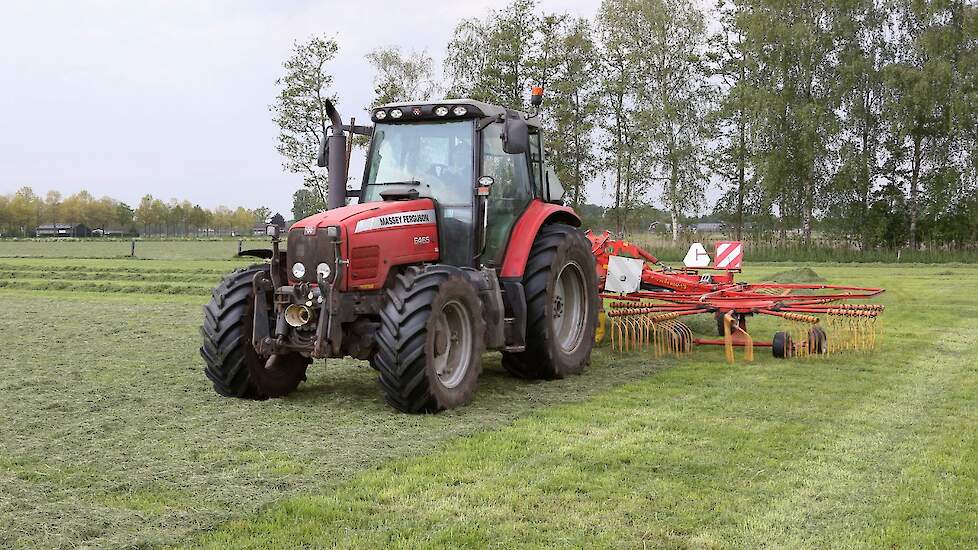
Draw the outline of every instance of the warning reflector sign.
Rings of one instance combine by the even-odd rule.
[[[691,245],[683,261],[685,266],[691,268],[704,268],[709,266],[711,259],[704,246],[700,243],[696,242]]]
[[[716,255],[714,267],[721,269],[740,269],[743,258],[743,246],[741,241],[721,241],[716,243]]]

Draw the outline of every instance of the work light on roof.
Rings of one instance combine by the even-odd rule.
[[[391,110],[389,114],[390,114],[391,118],[396,119],[398,119],[402,117],[403,113],[400,109],[396,108]]]
[[[387,117],[387,113],[385,110],[381,109],[376,111],[374,117],[378,120],[383,120]]]
[[[449,111],[448,107],[444,106],[439,106],[434,109],[434,114],[437,116],[441,117],[446,116],[449,112]]]
[[[459,105],[460,106],[456,106],[452,109],[452,113],[456,116],[463,116],[467,114],[468,110],[465,106]]]

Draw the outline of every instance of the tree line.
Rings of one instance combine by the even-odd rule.
[[[707,214],[727,222],[739,238],[749,229],[810,243],[814,231],[862,247],[916,247],[923,242],[955,246],[978,241],[978,6],[966,0],[723,0],[708,10],[690,0],[605,0],[591,19],[541,11],[534,0],[516,0],[504,8],[458,22],[445,52],[441,78],[429,54],[385,46],[366,56],[375,71],[373,104],[417,99],[469,97],[527,111],[530,86],[541,85],[547,90],[542,116],[551,161],[574,206],[596,198],[587,195],[588,184],[596,183],[613,201],[609,223],[619,229],[634,224],[633,216],[653,203],[666,213],[675,238],[687,218]],[[313,164],[316,148],[329,123],[322,114],[322,97],[331,97],[328,64],[338,51],[336,40],[324,35],[296,45],[272,111],[282,131],[279,145],[288,169],[303,174],[312,198],[325,194],[325,176]]]
[[[267,221],[271,213],[268,208],[247,209],[243,207],[231,208],[222,205],[210,210],[186,200],[171,199],[168,203],[146,194],[135,207],[109,197],[96,198],[84,190],[66,197],[57,191],[50,191],[43,197],[39,196],[29,187],[24,187],[12,194],[0,196],[0,236],[32,237],[37,227],[46,224],[84,225],[90,229],[109,230],[131,235],[156,236],[183,236],[249,234],[255,224]]]

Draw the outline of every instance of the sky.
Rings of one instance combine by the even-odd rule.
[[[166,200],[177,198],[206,206],[266,206],[289,217],[292,193],[302,185],[300,176],[283,172],[275,147],[277,131],[268,109],[276,94],[275,82],[294,42],[320,33],[335,37],[341,50],[330,68],[343,116],[367,120],[363,107],[371,101],[373,72],[363,56],[375,48],[394,45],[406,50],[425,50],[439,62],[457,21],[503,7],[507,0],[432,2],[420,0],[314,1],[94,0],[84,1],[4,0],[0,15],[0,195],[28,186],[41,196],[54,189],[68,195],[83,189],[134,205],[147,193]],[[600,0],[542,0],[541,9],[591,17],[596,11]]]

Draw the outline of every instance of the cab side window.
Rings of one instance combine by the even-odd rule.
[[[543,190],[545,181],[544,176],[544,160],[542,150],[541,137],[539,133],[532,133],[529,137],[532,173],[533,175],[533,187],[539,190]]]
[[[495,180],[488,198],[488,215],[491,222],[486,229],[485,248],[480,260],[486,265],[499,265],[512,227],[532,197],[529,169],[526,156],[521,154],[508,154],[504,152],[501,135],[503,124],[495,123],[490,125],[483,131],[482,160],[482,176],[490,176]]]

